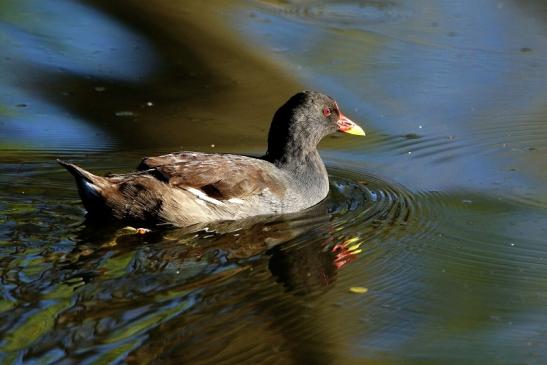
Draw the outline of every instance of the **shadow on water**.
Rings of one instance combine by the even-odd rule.
[[[199,146],[215,144],[221,148],[226,138],[233,140],[248,139],[256,144],[262,144],[263,138],[256,138],[266,131],[273,110],[286,98],[287,90],[297,90],[296,84],[264,62],[260,62],[260,57],[236,41],[218,20],[225,5],[178,5],[165,1],[161,3],[88,1],[99,13],[63,0],[53,8],[74,12],[73,17],[89,23],[91,27],[108,24],[116,36],[107,50],[94,45],[106,42],[102,33],[84,40],[90,42],[89,49],[73,50],[69,42],[61,43],[58,47],[67,48],[60,53],[67,61],[66,67],[48,64],[47,60],[58,51],[42,39],[39,47],[48,49],[43,59],[25,58],[25,53],[15,51],[4,59],[5,68],[21,76],[14,84],[37,101],[60,106],[72,117],[93,124],[95,130],[75,129],[73,133],[88,133],[89,144],[80,135],[73,135],[74,142],[68,144],[68,150],[94,149],[90,142],[102,143],[93,134],[100,133],[104,139],[113,138],[112,143],[123,148],[155,146]],[[46,23],[41,30],[49,35],[74,30],[74,24]],[[90,53],[100,63],[87,68],[79,65],[77,51]],[[33,107],[32,103],[22,99],[6,107],[18,111],[16,104],[25,108]],[[53,137],[62,139],[64,131],[63,125],[54,125]],[[265,75],[275,75],[277,80],[265,89]],[[123,62],[133,64],[133,72],[126,71],[118,65]],[[17,128],[7,128],[5,136],[17,137]],[[35,149],[42,149],[48,141],[38,140]],[[24,37],[12,30],[9,34],[24,42]],[[172,120],[186,120],[185,125],[178,125]],[[47,11],[47,6],[39,5],[39,10]],[[196,141],[195,135],[207,136]],[[32,6],[34,2],[26,1],[25,6]],[[64,146],[51,146],[59,151]],[[55,114],[51,119],[60,119]],[[45,132],[44,139],[51,135]]]

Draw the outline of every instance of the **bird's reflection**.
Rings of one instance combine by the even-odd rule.
[[[301,294],[308,294],[319,289],[328,287],[335,281],[338,270],[355,260],[360,252],[361,254],[360,243],[357,238],[351,238],[337,242],[332,236],[321,241],[315,240],[308,241],[300,245],[278,245],[268,251],[271,256],[269,262],[269,269],[277,280],[281,283],[289,290]]]
[[[105,228],[88,221],[79,234],[80,244],[74,250],[64,269],[79,273],[83,267],[104,266],[104,258],[107,254],[111,260],[121,256],[132,256],[126,271],[136,274],[148,274],[148,281],[154,272],[158,280],[165,281],[164,285],[191,285],[193,281],[216,272],[239,268],[252,268],[265,262],[274,279],[290,291],[302,294],[326,288],[335,281],[337,271],[354,260],[361,251],[359,238],[341,237],[340,231],[335,234],[330,222],[327,206],[323,203],[301,214],[284,217],[260,217],[242,221],[226,222],[176,229],[157,229],[145,234],[137,234],[134,229],[114,227]],[[84,283],[93,276],[86,272]],[[176,276],[159,275],[176,272]],[[95,271],[99,276],[103,271]]]
[[[130,335],[135,325],[150,337],[134,354],[139,358],[156,352],[197,363],[202,356],[199,345],[186,331],[224,333],[215,335],[218,353],[233,337],[228,334],[240,327],[234,326],[242,312],[260,322],[270,317],[277,319],[267,326],[261,325],[256,331],[289,348],[288,355],[298,360],[313,357],[310,351],[293,348],[291,344],[303,341],[295,339],[294,323],[283,319],[286,313],[310,313],[306,303],[323,294],[333,287],[340,269],[354,260],[360,252],[360,233],[345,229],[332,211],[332,202],[326,201],[309,210],[292,216],[254,218],[246,221],[226,222],[181,229],[163,228],[139,235],[135,230],[86,222],[77,232],[74,249],[61,257],[51,256],[52,268],[43,274],[41,282],[64,292],[71,287],[70,305],[55,316],[58,325],[45,337],[35,343],[28,359],[52,347],[59,338],[69,339],[68,352],[91,345],[90,341],[122,341],[121,333]],[[304,321],[296,326],[302,331],[312,325]],[[199,313],[220,313],[206,319]],[[140,313],[138,318],[131,317],[131,313]],[[188,349],[183,353],[176,352],[180,348]],[[86,339],[79,335],[86,331]]]

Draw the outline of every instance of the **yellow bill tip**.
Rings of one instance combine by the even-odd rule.
[[[346,133],[359,136],[366,136],[366,134],[365,132],[359,125],[355,124],[353,126],[342,132]]]
[[[338,129],[341,132],[349,134],[361,136],[365,136],[366,135],[363,129],[358,125],[342,114],[340,112],[340,118],[337,123]]]

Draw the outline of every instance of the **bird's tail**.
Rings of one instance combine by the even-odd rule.
[[[112,185],[106,178],[95,175],[76,165],[57,159],[57,162],[68,170],[73,176],[75,178],[79,193],[84,206],[89,213],[93,213],[104,210],[105,206],[105,202],[104,193],[107,188]]]

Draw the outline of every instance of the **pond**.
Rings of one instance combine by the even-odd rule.
[[[547,4],[534,0],[434,1],[223,1],[186,3],[161,0],[153,1],[6,0],[0,3],[0,360],[4,364],[208,363],[351,364],[496,363],[500,364],[547,363]],[[263,154],[269,125],[275,109],[297,91],[315,89],[336,98],[344,112],[367,130],[366,138],[334,135],[321,142],[320,151],[330,175],[330,196],[319,205],[297,215],[217,224],[196,232],[185,229],[156,229],[142,236],[126,229],[87,222],[72,178],[54,159],[70,160],[97,174],[132,171],[142,157],[182,150]]]

